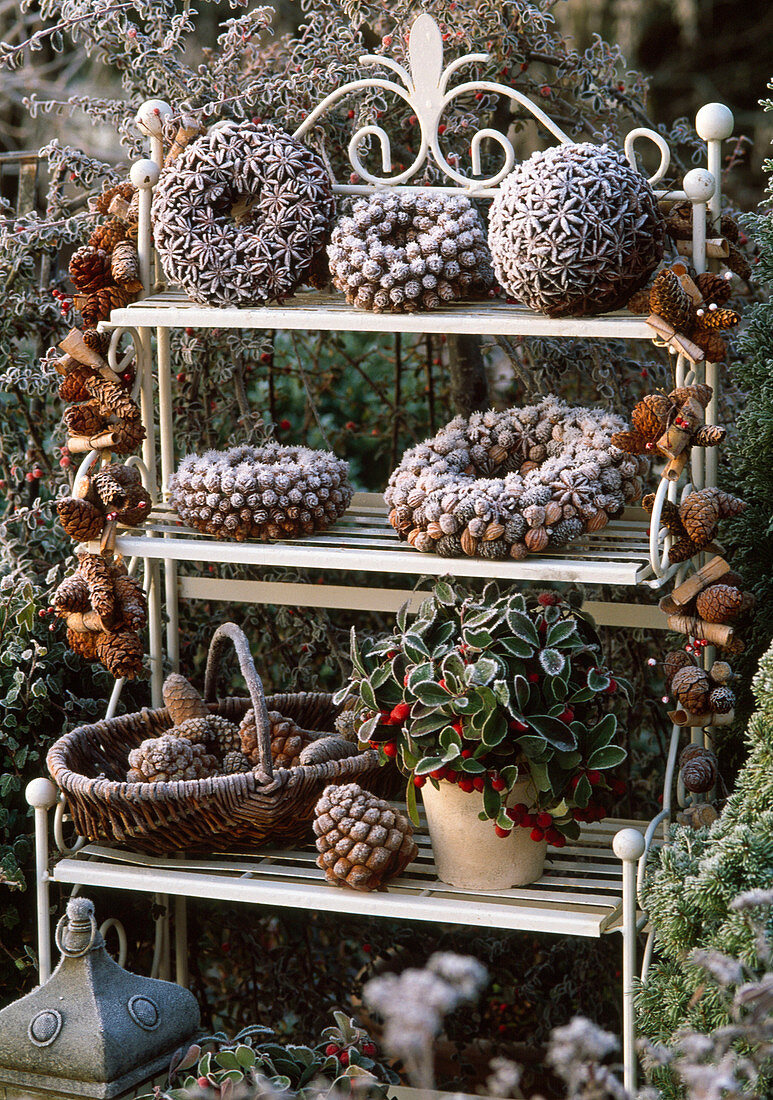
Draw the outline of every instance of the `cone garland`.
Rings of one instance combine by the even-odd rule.
[[[679,506],[664,500],[661,518],[661,522],[676,539],[669,552],[669,561],[673,564],[687,560],[708,546],[717,534],[719,521],[737,515],[745,509],[746,505],[744,501],[717,488],[712,487],[690,493]],[[652,512],[655,499],[655,494],[647,494],[641,502],[646,511]]]
[[[659,455],[670,460],[663,475],[671,479],[676,479],[685,465],[693,446],[717,446],[724,440],[726,433],[725,427],[704,424],[704,413],[713,395],[712,387],[702,384],[677,388],[667,395],[659,393],[646,395],[634,407],[630,416],[634,431],[614,433],[610,443],[624,452],[635,455],[644,454]]]
[[[689,745],[683,751],[679,759],[680,777],[686,789],[692,793],[706,793],[714,787],[718,778],[718,768],[716,755],[709,749],[696,745]]]
[[[133,526],[143,522],[150,513],[151,499],[143,485],[140,472],[135,467],[113,464],[82,480],[82,496],[62,498],[57,504],[57,514],[68,536],[78,541],[90,541],[98,538],[109,520],[114,520],[127,526]]]
[[[694,282],[689,275],[685,263],[676,263],[657,274],[651,288],[649,299],[649,310],[698,347],[710,362],[720,362],[726,358],[726,345],[720,333],[737,325],[740,319],[739,314],[732,310],[719,308],[730,296],[729,290],[721,287],[721,281],[715,276],[699,281],[699,275]],[[695,290],[698,301],[690,294],[691,288]]]
[[[401,873],[418,852],[410,822],[406,816],[392,809],[387,802],[363,790],[357,783],[326,787],[315,808],[314,830],[318,852],[317,865],[325,871],[326,880],[333,885],[364,891],[377,889],[391,878]]]

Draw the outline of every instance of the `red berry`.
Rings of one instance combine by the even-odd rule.
[[[495,833],[499,838],[505,838],[509,836],[512,830],[510,829],[504,829],[497,824],[494,828]]]
[[[511,719],[508,724],[508,728],[513,730],[517,732],[526,732],[529,728],[527,724],[517,719]]]
[[[581,777],[580,775],[573,775],[570,781],[570,786],[573,791],[576,789],[580,781]]]
[[[469,759],[473,755],[471,750],[467,749],[463,749],[460,756],[464,759]]]
[[[370,1042],[367,1042],[362,1045],[362,1053],[368,1057],[373,1057],[376,1053],[376,1048],[374,1044]]]
[[[470,793],[474,788],[473,781],[468,778],[464,778],[459,781],[458,785],[460,790],[466,793]]]
[[[559,716],[559,720],[567,723],[571,722],[574,718],[574,712],[571,708],[567,707]]]
[[[422,775],[415,775],[413,779],[414,786],[417,788],[420,788],[424,786],[426,782],[426,776]]]
[[[590,784],[594,786],[601,782],[602,776],[600,771],[593,769],[587,772],[587,777]]]
[[[620,796],[626,793],[627,787],[625,781],[621,779],[614,779],[611,785],[613,793]]]
[[[528,674],[528,681],[531,683],[538,683],[540,679],[539,673],[533,672]]]
[[[353,119],[355,114],[354,110],[350,109],[347,114],[348,119]]]
[[[391,717],[392,721],[396,723],[404,721],[410,713],[410,706],[406,703],[399,703],[392,709],[390,717]]]
[[[65,468],[71,465],[71,460],[69,456],[62,456],[59,461],[59,466]]]
[[[498,792],[506,789],[506,785],[505,781],[498,777],[490,782],[493,790]]]
[[[349,1063],[349,1053],[345,1050],[339,1054],[339,1061],[342,1066],[347,1066]]]
[[[544,838],[544,833],[542,829],[538,827],[533,827],[530,833],[530,837],[533,841],[538,842],[542,841]]]
[[[395,742],[387,742],[382,745],[384,753],[388,758],[392,758],[396,757],[397,753],[397,746]]]
[[[458,774],[454,769],[450,769],[446,771],[445,778],[448,782],[452,783],[456,783],[458,780]]]
[[[291,427],[291,423],[286,417],[280,421],[279,426],[280,430],[289,430]]]
[[[34,474],[30,471],[28,471],[25,476],[25,479],[29,482],[33,482],[31,481],[35,480]]]
[[[445,778],[446,774],[446,768],[442,767],[431,772],[430,777],[437,780],[441,780]]]
[[[461,737],[462,734],[462,724],[461,720],[457,720],[452,727]]]
[[[617,689],[618,685],[613,678],[608,686],[605,690],[605,694],[609,694],[610,695],[615,693]]]
[[[388,48],[392,43],[392,35],[386,35],[382,40],[383,45]]]
[[[523,815],[520,823],[522,827],[532,828],[536,826],[536,815],[528,813]]]
[[[417,121],[417,117],[414,113],[409,117],[408,121],[411,126],[415,125]]]
[[[473,781],[473,786],[475,790],[479,792],[483,792],[485,788],[485,780],[483,776],[477,776]]]
[[[514,825],[520,825],[522,820],[522,811],[517,807],[510,807],[505,810],[506,815],[513,821]]]
[[[543,606],[555,606],[559,601],[558,596],[554,593],[550,592],[542,592],[537,598],[538,603]]]
[[[437,127],[437,131],[439,135],[441,135],[446,131],[447,127],[445,124],[441,124]]]
[[[550,828],[553,820],[552,815],[546,812],[542,812],[537,815],[536,821],[539,827],[544,830]]]
[[[329,1056],[338,1054],[340,1049],[339,1046],[333,1043],[329,1043],[325,1048],[325,1054]]]
[[[566,844],[566,838],[562,833],[558,833],[555,839],[551,842],[555,848],[563,848]]]
[[[545,830],[545,838],[549,844],[555,844],[556,840],[563,834],[559,834],[558,830],[551,826]]]
[[[197,1083],[200,1088],[204,1089],[208,1089],[210,1086],[210,1082],[208,1078],[203,1076],[198,1078]]]
[[[182,383],[186,381],[186,379],[187,375],[183,372],[179,372],[176,377],[178,382]]]

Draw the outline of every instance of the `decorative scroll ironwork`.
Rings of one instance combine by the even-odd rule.
[[[372,87],[393,93],[410,107],[420,128],[421,144],[413,162],[399,174],[392,174],[391,144],[387,132],[378,124],[366,124],[355,131],[347,147],[352,170],[370,187],[357,188],[336,184],[336,190],[350,192],[407,184],[431,157],[446,177],[457,185],[453,190],[462,190],[488,197],[515,165],[516,151],[507,135],[493,128],[482,128],[472,135],[470,148],[472,177],[460,172],[447,159],[440,146],[440,125],[445,110],[453,100],[464,94],[485,92],[505,96],[525,109],[561,144],[572,140],[542,109],[519,91],[494,81],[467,81],[448,89],[450,77],[468,64],[488,61],[489,54],[471,53],[458,58],[443,67],[443,41],[439,25],[425,12],[412,24],[408,44],[409,69],[387,56],[365,55],[358,59],[363,67],[378,66],[392,71],[401,82],[378,76],[347,82],[323,99],[294,133],[297,138],[303,138],[331,106],[352,92]],[[646,128],[637,128],[626,137],[625,154],[633,168],[638,168],[633,144],[642,137],[651,140],[661,152],[660,165],[648,182],[655,184],[664,177],[670,162],[670,151],[662,136]],[[481,178],[481,147],[485,140],[493,141],[502,151],[504,163],[492,176]],[[380,146],[382,176],[372,173],[364,166],[361,154],[364,144],[374,137]]]

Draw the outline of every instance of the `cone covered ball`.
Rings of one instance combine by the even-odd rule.
[[[496,276],[507,293],[537,311],[553,317],[593,315],[621,308],[636,290],[643,286],[663,256],[665,226],[652,188],[621,154],[605,145],[567,143],[534,154],[507,176],[492,204],[489,225],[489,243]]]

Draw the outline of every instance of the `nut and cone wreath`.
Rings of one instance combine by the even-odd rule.
[[[324,870],[328,883],[364,891],[374,890],[403,871],[419,851],[413,837],[413,829],[407,817],[391,808],[387,802],[353,784],[326,787],[315,808],[316,817],[313,825],[318,853],[317,865]]]
[[[647,180],[630,166],[626,158],[608,146],[585,142],[561,144],[536,153],[515,168],[502,183],[491,206],[488,237],[496,276],[508,294],[530,307],[551,317],[593,315],[623,307],[635,291],[643,286],[663,256],[665,228],[656,197]]]
[[[493,285],[491,260],[481,219],[468,197],[429,191],[398,194],[382,191],[354,203],[351,215],[341,218],[333,231],[328,253],[332,281],[353,306],[377,312],[411,312],[434,309],[453,301],[485,294]]]
[[[625,505],[639,499],[648,458],[624,454],[610,443],[614,433],[625,427],[621,418],[596,408],[570,407],[551,395],[535,405],[498,412],[473,413],[470,418],[456,417],[433,438],[407,450],[391,477],[385,495],[391,525],[417,550],[449,557],[476,556],[494,560],[510,557],[519,560],[542,550],[558,548],[587,531],[597,531],[622,512]]]
[[[190,455],[184,458],[170,481],[170,502],[182,520],[198,530],[223,539],[288,539],[326,529],[344,513],[351,500],[352,490],[348,480],[348,464],[330,452],[282,445],[270,442],[261,447],[238,446],[222,452],[210,451],[202,456]]]

